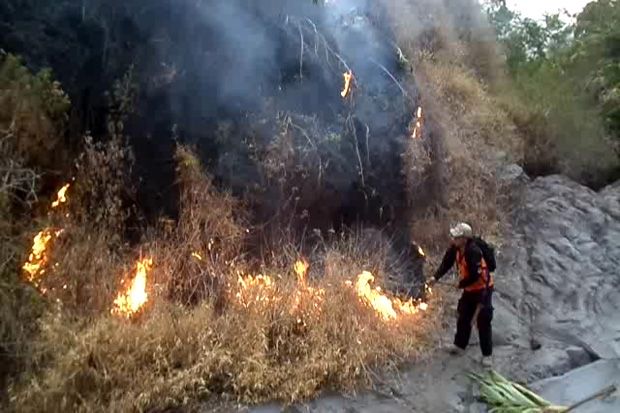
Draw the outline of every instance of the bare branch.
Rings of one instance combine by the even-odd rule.
[[[301,25],[298,21],[298,28],[300,36],[300,55],[299,72],[300,80],[304,79],[303,78],[303,65],[304,45],[304,41],[303,32],[301,28]]]
[[[384,71],[394,82],[399,88],[404,96],[409,99],[409,96],[405,89],[404,89],[398,81],[387,69],[387,68],[374,60],[375,59],[370,59],[370,61],[376,65]]]

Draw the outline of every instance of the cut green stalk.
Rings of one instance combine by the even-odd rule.
[[[556,406],[522,386],[508,380],[496,372],[492,370],[488,375],[484,376],[477,374],[471,374],[470,377],[479,383],[482,400],[489,406],[491,412],[496,413],[559,413],[568,411],[568,407],[562,406]]]
[[[492,371],[484,376],[472,372],[469,376],[479,384],[481,399],[488,405],[490,413],[566,413],[571,412],[578,407],[593,400],[609,396],[617,390],[616,385],[611,385],[587,398],[569,407],[559,405],[555,405],[546,400],[524,386],[508,380],[496,372]]]

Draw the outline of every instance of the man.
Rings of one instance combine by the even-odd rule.
[[[431,281],[431,285],[443,277],[456,262],[459,278],[458,288],[464,290],[457,307],[458,313],[457,329],[454,341],[454,347],[449,351],[453,354],[462,354],[469,343],[473,322],[476,322],[478,329],[482,354],[482,363],[484,367],[492,367],[492,332],[491,323],[493,315],[492,301],[493,283],[493,278],[484,259],[482,251],[473,238],[473,234],[471,226],[465,223],[460,223],[450,230],[452,244],[447,251],[439,268]]]

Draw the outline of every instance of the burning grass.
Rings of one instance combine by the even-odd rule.
[[[119,317],[104,314],[93,321],[77,320],[59,310],[50,313],[42,322],[42,333],[34,353],[43,368],[24,385],[11,388],[15,407],[21,411],[141,411],[191,404],[214,395],[223,396],[242,402],[253,403],[275,399],[292,402],[311,397],[324,390],[352,390],[371,383],[375,368],[396,367],[400,362],[417,358],[428,348],[433,317],[422,312],[407,314],[400,303],[368,285],[369,273],[362,273],[353,286],[349,281],[351,274],[334,274],[315,282],[294,280],[293,270],[280,269],[280,277],[242,277],[228,289],[230,304],[223,313],[217,312],[211,299],[192,308],[175,304],[156,296],[148,312],[128,323],[125,312]],[[381,305],[388,305],[392,310],[387,314]]]
[[[308,259],[266,261],[258,275],[240,254],[246,227],[241,207],[230,197],[215,190],[188,148],[177,148],[178,182],[181,190],[180,219],[147,231],[148,236],[134,248],[116,247],[109,232],[115,227],[97,226],[97,235],[84,226],[84,214],[79,212],[70,192],[63,190],[62,208],[70,208],[71,214],[59,212],[64,236],[45,250],[52,264],[43,282],[48,289],[44,297],[55,303],[40,321],[40,334],[33,343],[28,365],[33,366],[10,386],[11,407],[19,411],[144,411],[179,406],[195,406],[201,401],[214,397],[245,403],[256,403],[274,399],[289,402],[307,399],[327,390],[350,391],[371,384],[379,369],[396,368],[400,363],[422,357],[432,342],[431,334],[438,313],[415,301],[404,301],[381,289],[370,271],[378,271],[379,281],[385,277],[386,258],[380,250],[360,251],[359,239],[340,237],[335,245]],[[295,251],[294,245],[281,245],[282,251]],[[71,187],[82,191],[79,176]],[[86,312],[79,304],[93,306]]]

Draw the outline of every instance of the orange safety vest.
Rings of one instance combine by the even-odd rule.
[[[482,290],[488,287],[493,287],[494,283],[493,277],[491,273],[489,272],[487,264],[483,257],[481,258],[479,270],[480,277],[478,279],[475,283],[465,288],[465,291],[471,292],[478,291]],[[469,272],[466,260],[464,254],[459,250],[457,250],[456,260],[457,259],[459,277],[461,281],[467,279],[469,276]]]

